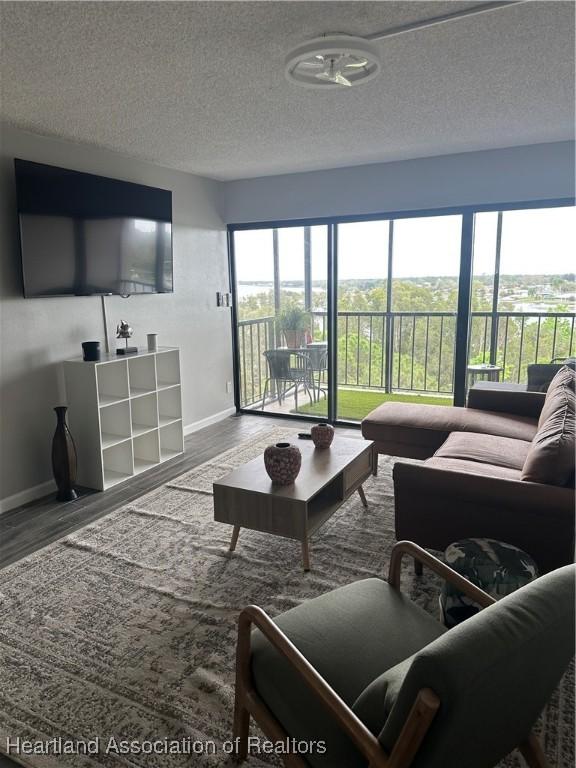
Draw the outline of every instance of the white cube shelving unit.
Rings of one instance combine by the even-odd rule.
[[[129,356],[107,355],[97,362],[87,362],[80,359],[65,361],[64,368],[69,409],[68,421],[78,452],[78,485],[103,490],[158,465],[183,453],[184,448],[179,353],[179,349],[162,347],[156,352],[146,352]]]

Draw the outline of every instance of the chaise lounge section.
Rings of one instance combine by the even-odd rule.
[[[375,441],[379,453],[425,461],[421,463],[396,462],[393,471],[395,498],[396,539],[408,539],[430,549],[443,550],[453,541],[470,537],[494,538],[517,546],[532,556],[543,573],[574,561],[574,371],[564,367],[556,376],[547,393],[510,391],[503,389],[470,389],[467,408],[389,403],[383,404],[365,418],[361,426],[364,437]]]

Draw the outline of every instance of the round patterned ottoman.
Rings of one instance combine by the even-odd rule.
[[[538,576],[538,571],[534,560],[527,554],[518,548],[506,543],[490,539],[478,538],[469,538],[450,544],[445,552],[445,563],[496,599],[503,597],[530,582]],[[478,612],[481,607],[450,584],[445,583],[440,594],[440,613],[445,626],[452,627]]]

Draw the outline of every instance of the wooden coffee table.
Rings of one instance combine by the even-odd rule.
[[[362,485],[375,469],[377,458],[372,441],[336,436],[330,448],[317,450],[311,442],[295,439],[294,443],[300,448],[302,455],[301,470],[294,484],[287,486],[274,486],[265,471],[263,456],[250,461],[214,483],[214,520],[234,525],[229,551],[234,551],[241,527],[301,541],[304,571],[310,570],[309,539],[356,490],[366,508],[367,504]]]

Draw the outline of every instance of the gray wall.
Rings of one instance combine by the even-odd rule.
[[[169,189],[173,192],[173,241],[175,293],[155,296],[107,297],[109,323],[114,329],[120,318],[128,320],[135,330],[134,344],[144,347],[147,332],[158,332],[160,344],[181,347],[184,425],[191,425],[233,407],[233,395],[226,392],[226,383],[232,379],[232,358],[229,310],[215,308],[215,291],[229,289],[225,227],[218,211],[219,183],[85,146],[39,137],[3,126],[0,160],[0,283],[1,308],[0,397],[0,500],[42,484],[51,479],[50,448],[55,419],[52,408],[62,400],[58,362],[81,354],[80,342],[92,339],[105,341],[99,297],[79,298],[22,299],[12,163],[14,156]]]
[[[559,142],[427,158],[314,172],[275,176],[229,182],[223,189],[223,214],[226,221],[232,223],[387,212],[456,206],[469,204],[515,202],[574,196],[574,142]]]
[[[135,329],[135,344],[144,346],[146,332],[158,332],[160,344],[180,346],[182,353],[184,424],[193,425],[232,409],[232,394],[226,392],[226,383],[232,380],[232,355],[229,311],[215,308],[215,293],[228,287],[225,223],[404,210],[466,204],[544,199],[574,195],[574,143],[547,144],[221,183],[166,169],[98,149],[42,137],[3,126],[0,158],[0,284],[2,336],[0,355],[0,501],[15,496],[8,504],[26,500],[18,495],[36,487],[36,496],[50,479],[50,444],[55,422],[52,407],[63,400],[59,362],[79,354],[81,340],[104,339],[99,297],[23,300],[20,281],[12,162],[13,156],[166,188],[173,190],[175,294],[106,299],[110,326],[126,318]]]

